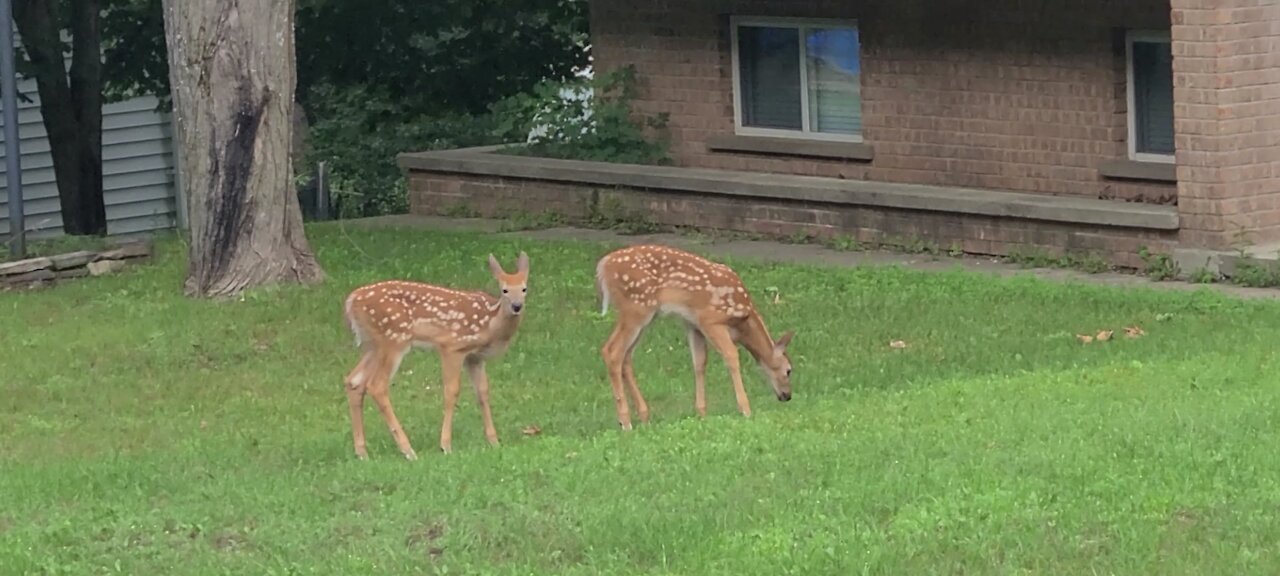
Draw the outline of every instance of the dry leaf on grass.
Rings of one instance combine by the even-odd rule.
[[[1082,343],[1087,344],[1094,342],[1105,342],[1111,340],[1114,335],[1114,330],[1101,330],[1092,335],[1086,334],[1077,334],[1075,338]],[[1124,328],[1124,333],[1127,338],[1135,338],[1146,334],[1140,327],[1134,326]]]
[[[540,434],[541,430],[537,425],[531,425],[526,427],[521,430],[522,434],[528,436],[532,436]]]
[[[907,342],[900,340],[893,340],[889,342],[889,346],[894,349],[903,349],[907,347]]]

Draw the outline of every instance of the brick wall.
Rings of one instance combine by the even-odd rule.
[[[591,32],[596,66],[601,69],[634,63],[643,79],[640,111],[670,113],[674,155],[679,165],[910,183],[974,187],[1101,198],[1169,202],[1176,200],[1176,185],[1103,179],[1097,172],[1103,162],[1127,157],[1123,45],[1115,31],[1122,28],[1169,29],[1170,0],[989,0],[982,2],[919,0],[717,0],[650,1],[592,0]],[[710,152],[705,144],[710,135],[733,133],[732,81],[728,15],[858,18],[862,41],[864,138],[876,152],[872,162],[834,161]]]
[[[1016,250],[1037,250],[1056,255],[1069,253],[1097,255],[1121,267],[1140,268],[1139,248],[1144,245],[1159,253],[1171,252],[1176,234],[971,215],[821,204],[770,199],[717,197],[693,193],[649,190],[640,188],[605,188],[523,179],[410,171],[409,176],[410,206],[414,214],[456,216],[461,209],[482,217],[503,217],[532,210],[554,213],[573,221],[587,219],[595,209],[634,215],[640,213],[656,224],[756,233],[774,237],[803,233],[818,237],[851,236],[870,244],[930,241],[943,250],[956,246],[971,254],[1007,255]]]
[[[1182,241],[1194,245],[1226,248],[1237,242],[1260,243],[1280,241],[1280,4],[1272,0],[1172,0],[1175,95],[1175,117]]]

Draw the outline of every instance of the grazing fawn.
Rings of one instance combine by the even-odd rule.
[[[786,350],[795,332],[789,331],[774,341],[739,276],[730,268],[688,252],[661,245],[636,245],[611,252],[598,260],[596,278],[604,315],[612,304],[618,310],[618,318],[612,333],[602,348],[602,355],[608,371],[616,406],[618,422],[624,430],[631,430],[631,418],[623,387],[632,395],[641,422],[649,422],[649,409],[637,385],[632,365],[632,355],[640,335],[659,313],[676,315],[684,320],[693,362],[695,389],[695,408],[700,418],[706,414],[705,388],[706,346],[708,340],[724,359],[732,380],[739,410],[749,418],[751,411],[741,377],[737,344],[741,343],[763,370],[779,401],[789,401],[792,395],[790,380],[792,366]]]
[[[485,437],[491,445],[499,445],[489,406],[489,385],[485,365],[487,360],[501,355],[511,343],[520,324],[526,296],[529,262],[528,255],[520,252],[515,274],[507,274],[492,254],[488,256],[490,269],[501,290],[501,297],[495,297],[481,291],[462,291],[434,285],[405,281],[386,281],[364,286],[353,291],[345,301],[345,316],[364,355],[345,380],[353,432],[354,449],[358,458],[367,459],[363,420],[363,404],[366,393],[372,395],[400,451],[410,460],[418,458],[394,413],[389,396],[390,383],[405,355],[413,346],[437,350],[441,360],[444,400],[444,413],[440,437],[440,449],[447,454],[451,452],[452,418],[459,392],[461,372],[464,367],[475,390],[483,417]]]

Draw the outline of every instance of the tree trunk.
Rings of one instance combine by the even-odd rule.
[[[79,156],[77,165],[79,176],[78,207],[75,211],[74,224],[66,224],[64,209],[64,231],[70,234],[107,234],[103,183],[102,144],[102,126],[103,88],[102,69],[101,8],[99,0],[71,0],[72,60],[69,71],[70,95],[77,118]]]
[[[310,283],[323,281],[324,275],[306,240],[299,203],[293,186],[291,157],[292,117],[296,79],[294,45],[294,0],[222,0],[216,1],[164,0],[166,40],[169,54],[171,86],[191,234],[186,294],[201,297],[231,296],[251,287],[277,283]]]
[[[101,149],[102,100],[100,10],[99,0],[76,0],[71,3],[71,30],[74,37],[69,81],[60,33],[61,23],[54,17],[54,8],[50,0],[19,0],[13,3],[14,15],[28,58],[34,70],[43,121],[47,132],[59,196],[64,232],[73,235],[101,235],[107,232],[102,180]]]

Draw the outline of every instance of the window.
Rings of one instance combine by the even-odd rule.
[[[734,18],[731,24],[734,67],[735,117],[737,134],[790,137],[857,142],[861,141],[862,120],[861,113],[859,33],[852,23],[799,20],[759,20]]]
[[[1129,139],[1130,159],[1142,161],[1172,162],[1174,150],[1173,85],[1171,44],[1168,32],[1129,32],[1127,43],[1127,76]]]

